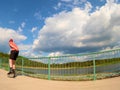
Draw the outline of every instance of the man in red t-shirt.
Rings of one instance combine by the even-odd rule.
[[[8,73],[9,76],[12,72],[14,75],[13,77],[15,77],[15,62],[18,56],[19,52],[19,48],[18,47],[13,40],[14,39],[10,39],[9,42],[10,49],[11,49],[9,61],[10,71]]]

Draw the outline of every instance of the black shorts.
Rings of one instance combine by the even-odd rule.
[[[15,60],[16,60],[17,56],[18,58],[19,51],[12,50],[10,54],[10,59]]]

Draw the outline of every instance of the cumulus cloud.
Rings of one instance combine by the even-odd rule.
[[[72,11],[66,12],[65,11],[55,15],[52,17],[50,17],[46,18],[44,27],[39,31],[39,33],[38,38],[35,39],[33,45],[33,47],[35,51],[54,52],[73,53],[78,53],[90,51],[95,51],[100,50],[104,48],[111,47],[111,48],[116,46],[116,42],[117,44],[119,42],[120,34],[120,13],[118,12],[120,9],[120,4],[115,3],[115,0],[107,0],[108,2],[103,6],[90,13],[88,12],[86,12],[86,8],[89,9],[88,10],[92,7],[90,3],[87,3],[87,4],[85,9],[75,8]],[[112,5],[112,7],[109,6]],[[111,1],[111,5],[110,3]]]
[[[9,51],[9,47],[8,42],[10,38],[12,38],[16,41],[15,42],[19,43],[21,41],[26,39],[27,37],[18,33],[14,30],[13,29],[5,28],[0,27],[0,35],[1,33],[0,38],[0,42],[1,40],[0,47],[0,52],[8,52]]]
[[[33,53],[32,46],[33,45],[29,45],[21,44],[19,45],[20,53],[21,56],[30,57],[36,57],[40,56],[40,54],[38,55],[35,53]]]
[[[20,50],[25,50],[23,51],[27,50],[30,50],[32,46],[33,45],[30,45],[20,44],[19,47]]]
[[[74,47],[78,46],[77,41],[78,43],[78,38],[80,37],[77,37],[82,35],[82,27],[88,22],[86,22],[89,18],[87,13],[83,11],[78,8],[74,8],[72,12],[62,12],[58,14],[60,15],[54,15],[54,17],[50,17],[46,19],[46,24],[40,31],[39,37],[34,42],[34,44],[33,48],[37,49],[37,48],[44,51],[44,50],[47,51],[62,51],[64,50],[65,52],[69,52],[69,49],[73,49],[71,48]],[[82,42],[81,44],[80,42],[79,45],[83,46]]]

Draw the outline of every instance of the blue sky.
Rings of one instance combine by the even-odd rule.
[[[119,48],[119,43],[120,33],[119,35],[120,27],[120,0],[1,0],[0,3],[0,42],[1,40],[0,47],[0,52],[2,52],[9,53],[9,49],[8,42],[9,38],[13,38],[14,40],[18,45],[20,49],[20,55],[27,56],[25,57],[31,56],[29,57],[40,56],[56,55],[71,54],[82,53],[99,51],[108,49]]]

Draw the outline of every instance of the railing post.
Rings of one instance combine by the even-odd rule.
[[[23,70],[24,66],[24,59],[22,57],[22,75],[24,75],[24,70],[23,72],[24,68]]]
[[[50,63],[51,57],[48,57],[48,80],[52,79],[50,77]]]
[[[7,58],[8,62],[8,66],[6,68],[7,71],[11,70],[10,69],[10,65],[9,58]]]
[[[93,79],[96,80],[96,65],[95,60],[95,56],[93,56],[93,72],[94,76]]]
[[[2,59],[0,59],[0,68],[2,68]]]

